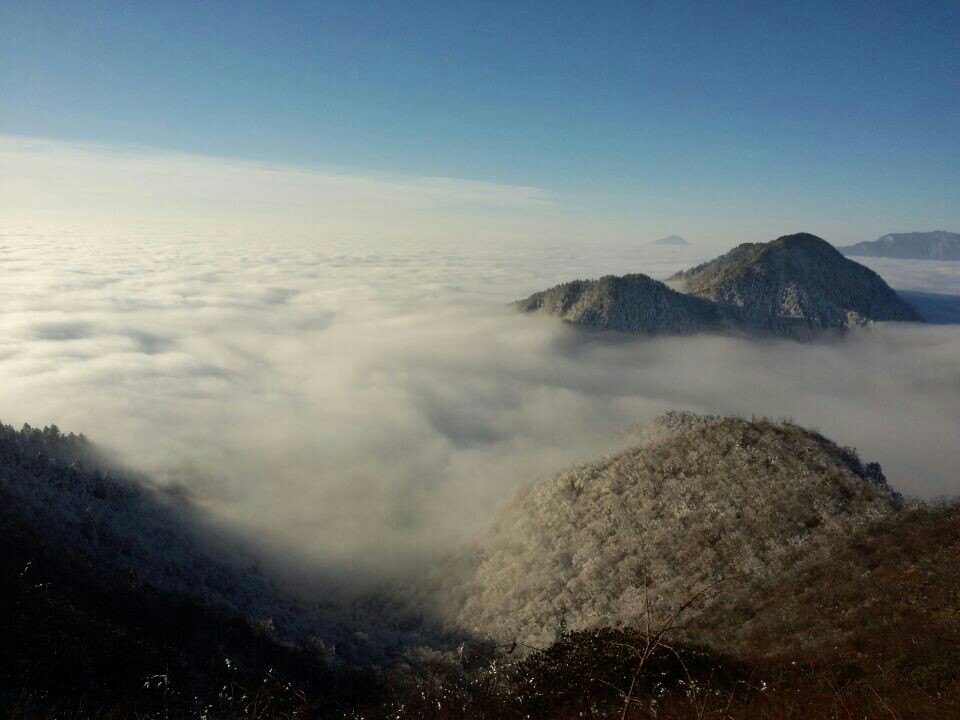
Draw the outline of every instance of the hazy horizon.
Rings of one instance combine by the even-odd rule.
[[[671,2],[617,3],[603,9],[576,2],[492,6],[472,3],[311,3],[295,0],[267,13],[255,4],[9,2],[0,7],[0,175],[1,221],[83,225],[137,232],[157,227],[201,234],[280,236],[315,242],[406,240],[462,242],[648,242],[674,233],[712,251],[801,230],[843,245],[910,230],[960,230],[960,191],[955,180],[960,143],[957,36],[960,32],[960,7],[947,0],[923,3],[876,2],[779,4]]]
[[[0,134],[0,181],[5,189],[0,201],[0,229],[10,232],[24,227],[98,234],[101,240],[122,236],[150,234],[176,242],[187,235],[213,243],[262,241],[279,244],[379,245],[393,243],[454,246],[460,243],[482,243],[495,247],[533,245],[579,248],[586,253],[600,245],[616,247],[650,243],[669,235],[680,235],[706,259],[744,242],[764,242],[784,234],[811,232],[838,246],[873,240],[892,232],[960,228],[960,221],[950,214],[917,215],[914,227],[891,227],[875,216],[865,230],[853,230],[839,212],[831,218],[788,211],[777,217],[757,213],[734,220],[722,212],[711,218],[702,209],[691,216],[680,212],[669,220],[654,212],[649,222],[618,220],[617,215],[599,216],[574,198],[544,188],[449,177],[407,175],[340,167],[316,167],[262,163],[242,159],[197,155],[144,146],[68,141]]]

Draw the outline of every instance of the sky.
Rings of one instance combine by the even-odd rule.
[[[121,153],[148,163],[159,155],[342,177],[389,178],[404,184],[428,178],[483,183],[549,199],[552,210],[503,224],[498,203],[488,233],[505,239],[522,227],[526,235],[650,239],[675,232],[705,243],[729,244],[807,229],[842,243],[874,238],[886,232],[960,228],[960,191],[954,177],[960,154],[960,6],[954,0],[774,3],[756,2],[415,2],[60,2],[5,0],[0,6],[0,136],[59,142],[61,152]],[[450,213],[450,230],[487,228],[489,203],[470,201],[471,208]],[[74,202],[89,211],[77,192],[65,190],[48,204],[68,213]],[[431,225],[425,217],[410,223],[410,231]]]

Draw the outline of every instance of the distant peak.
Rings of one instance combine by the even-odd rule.
[[[673,234],[653,241],[649,244],[658,245],[663,245],[686,246],[691,244],[681,236]]]

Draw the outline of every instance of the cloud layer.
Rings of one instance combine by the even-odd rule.
[[[546,319],[513,315],[504,303],[566,278],[631,270],[662,277],[696,259],[688,253],[637,247],[592,248],[589,252],[529,245],[506,248],[402,244],[324,245],[220,244],[128,234],[121,240],[72,234],[10,232],[0,237],[0,419],[7,423],[58,424],[64,431],[81,431],[164,482],[182,483],[219,517],[248,528],[289,558],[357,572],[407,568],[476,533],[517,487],[623,444],[623,432],[669,408],[792,418],[882,463],[894,487],[911,495],[956,494],[960,398],[960,326],[880,325],[828,343],[750,342],[715,337],[601,342]],[[936,290],[960,290],[936,271]]]

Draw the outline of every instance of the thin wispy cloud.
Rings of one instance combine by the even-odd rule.
[[[361,238],[431,239],[458,234],[501,233],[511,228],[523,234],[524,227],[558,225],[556,200],[543,188],[466,179],[333,170],[317,170],[145,149],[17,137],[0,136],[0,210],[6,221],[106,227],[185,227],[194,232],[232,232],[247,236],[299,234]]]

